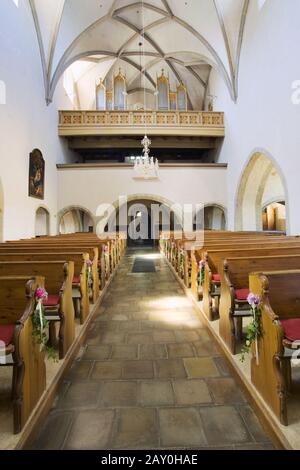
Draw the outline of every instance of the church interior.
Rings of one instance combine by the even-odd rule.
[[[134,451],[143,450],[248,451],[300,450],[300,220],[299,216],[300,132],[300,70],[297,49],[300,39],[300,0],[1,0],[0,16],[0,450],[61,450]]]

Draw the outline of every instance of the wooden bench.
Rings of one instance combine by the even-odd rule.
[[[236,354],[237,338],[241,339],[243,322],[244,316],[251,316],[250,307],[247,302],[247,298],[249,293],[249,274],[253,272],[291,269],[300,269],[300,255],[275,255],[277,256],[255,257],[251,258],[247,257],[231,258],[227,258],[223,264],[223,270],[221,273],[221,292],[219,312],[220,319],[219,324],[219,333],[232,354]]]
[[[292,384],[291,359],[292,353],[298,351],[300,344],[300,271],[286,271],[255,273],[250,275],[249,283],[251,291],[261,297],[260,309],[261,313],[261,324],[263,333],[258,343],[258,364],[254,355],[251,361],[251,380],[261,395],[283,425],[288,425],[288,417],[287,400]]]
[[[89,258],[93,261],[92,270],[93,275],[92,296],[92,300],[95,304],[99,296],[99,283],[98,260],[98,247],[85,246],[85,244],[70,244],[70,241],[68,244],[62,243],[58,244],[57,242],[53,243],[36,243],[31,241],[30,243],[22,243],[24,244],[16,243],[17,244],[11,243],[0,244],[0,254],[3,253],[13,252],[17,254],[18,253],[43,253],[47,252],[52,251],[56,253],[76,253],[80,252],[89,254]]]
[[[213,250],[209,249],[204,255],[203,259],[205,264],[204,272],[203,297],[202,309],[208,319],[211,321],[217,317],[219,313],[218,304],[219,304],[220,288],[221,281],[220,270],[222,269],[223,261],[228,257],[248,257],[282,255],[300,254],[300,244],[297,246],[292,245],[291,247],[284,243],[277,246],[269,245],[261,243],[258,248],[251,248],[247,247],[243,248],[229,248],[221,250]]]
[[[0,253],[0,261],[52,261],[66,261],[64,262],[72,261],[74,264],[74,274],[72,290],[72,295],[74,307],[76,314],[80,319],[80,324],[84,323],[89,314],[89,301],[87,281],[87,262],[89,259],[88,253],[70,253],[66,252],[62,253],[56,252],[26,252],[22,253]]]
[[[199,271],[199,267],[200,261],[205,260],[204,256],[207,251],[214,251],[223,250],[221,251],[236,249],[251,249],[249,248],[258,249],[258,243],[257,239],[239,239],[239,240],[219,242],[215,243],[207,242],[199,249],[192,250],[191,259],[191,288],[194,296],[197,301],[202,299],[203,294],[202,287],[198,285]],[[297,237],[282,237],[279,239],[274,239],[265,238],[259,241],[259,248],[271,248],[292,247],[296,248],[300,246],[300,239]]]
[[[0,363],[1,367],[13,367],[12,380],[12,392],[14,431],[15,435],[22,430],[34,408],[41,397],[46,387],[46,372],[44,358],[45,354],[40,351],[40,346],[34,343],[32,335],[32,324],[31,317],[36,307],[35,294],[36,288],[44,286],[44,278],[37,278],[28,280],[28,277],[0,277],[0,339],[2,343],[1,359]]]
[[[74,263],[70,262],[66,263],[62,261],[16,261],[14,262],[0,262],[0,276],[28,276],[28,278],[35,276],[41,276],[45,277],[45,287],[49,295],[48,299],[44,302],[45,312],[45,316],[50,323],[50,331],[52,342],[54,342],[55,332],[55,323],[59,322],[58,346],[59,352],[59,358],[62,359],[65,355],[74,341],[75,335],[75,320],[74,309],[72,299],[72,282],[74,274]]]

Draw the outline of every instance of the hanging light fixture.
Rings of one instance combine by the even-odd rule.
[[[144,92],[144,116],[145,134],[143,140],[141,141],[142,147],[142,151],[143,155],[137,158],[134,166],[134,170],[137,178],[150,179],[154,179],[158,178],[158,174],[159,168],[158,160],[150,157],[150,152],[151,140],[148,138],[147,134],[146,91],[146,67],[145,44],[145,28],[144,5],[144,0],[142,0],[142,42],[138,44],[142,48],[140,54],[140,65],[141,83],[141,87]],[[144,86],[142,86],[142,79],[144,75]],[[142,57],[143,59],[143,67],[142,64]]]

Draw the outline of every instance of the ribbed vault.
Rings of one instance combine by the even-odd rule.
[[[187,85],[190,107],[199,108],[204,101],[211,68],[216,69],[222,76],[234,101],[237,97],[239,60],[249,0],[147,0],[141,1],[119,0],[51,0],[29,0],[31,7],[39,43],[44,77],[46,99],[49,104],[52,100],[57,84],[65,70],[76,61],[88,61],[91,67],[95,67],[99,76],[106,77],[117,64],[125,70],[129,85],[129,91],[139,89],[140,71],[144,74],[147,88],[154,91],[156,76],[163,67],[174,83],[183,82]],[[141,62],[141,36],[145,39],[145,57]]]

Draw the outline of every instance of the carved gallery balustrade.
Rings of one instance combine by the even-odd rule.
[[[136,135],[145,133],[145,128],[149,135],[173,135],[208,136],[223,137],[225,134],[224,117],[224,113],[220,112],[204,112],[188,111],[186,112],[170,111],[76,111],[59,111],[59,136],[66,136],[124,134]]]

